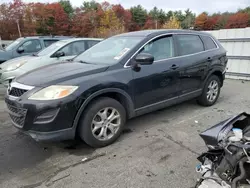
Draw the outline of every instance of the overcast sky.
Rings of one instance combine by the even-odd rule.
[[[248,6],[250,6],[250,0],[105,0],[113,4],[120,4],[126,8],[140,4],[145,8],[149,10],[153,7],[156,6],[159,8],[161,8],[166,11],[171,10],[184,10],[188,8],[190,8],[193,12],[198,13],[205,11],[210,13],[219,12],[232,11],[236,11],[240,8],[244,8]],[[25,2],[55,2],[58,0],[22,0]],[[74,7],[75,6],[79,6],[82,4],[83,0],[70,0]],[[0,2],[7,2],[12,0],[0,0]],[[103,2],[103,0],[97,0],[97,2]]]

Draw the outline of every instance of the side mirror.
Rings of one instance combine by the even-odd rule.
[[[65,54],[63,51],[58,51],[54,53],[56,54],[53,55],[53,57],[57,57],[58,58],[66,55]]]
[[[150,65],[154,62],[154,58],[151,54],[147,53],[140,53],[142,54],[138,54],[135,59],[135,65],[139,65],[137,64],[144,65]]]
[[[23,47],[19,47],[17,50],[17,52],[21,54],[22,53],[24,52],[24,48]]]

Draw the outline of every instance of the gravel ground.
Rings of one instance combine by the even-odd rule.
[[[206,149],[198,134],[207,128],[231,116],[244,111],[248,112],[250,108],[250,82],[226,80],[219,99],[216,105],[207,108],[197,105],[195,101],[191,101],[133,119],[129,121],[123,134],[117,142],[110,146],[99,149],[93,149],[80,142],[42,143],[37,143],[27,136],[20,133],[11,125],[3,100],[3,95],[0,96],[0,188],[29,188],[36,187],[45,188],[49,187],[58,188],[70,187],[79,188],[85,187],[98,188],[111,188],[115,187],[128,188],[156,188],[160,187],[173,188],[185,188],[193,186],[198,176],[195,171],[195,167],[197,163],[196,156]],[[4,89],[0,89],[0,93],[4,93]]]

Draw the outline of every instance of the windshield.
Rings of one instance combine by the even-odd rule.
[[[23,38],[19,38],[13,42],[6,47],[5,50],[7,51],[15,49],[18,44],[23,40]]]
[[[75,58],[74,61],[80,61],[88,63],[99,64],[114,64],[118,62],[120,60],[133,48],[144,38],[141,37],[111,37],[97,44]]]
[[[59,41],[57,42],[56,42],[52,44],[43,50],[38,53],[37,56],[42,56],[47,55],[54,52],[56,50],[62,47],[66,44],[68,43],[65,41]]]

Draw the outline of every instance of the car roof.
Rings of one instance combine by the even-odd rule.
[[[135,37],[150,37],[159,35],[164,34],[174,34],[172,33],[179,34],[192,34],[205,35],[210,36],[210,34],[205,32],[189,30],[173,29],[158,29],[153,30],[147,30],[137,31],[125,33],[116,36],[120,36]]]
[[[74,38],[70,36],[28,36],[26,37],[22,37],[20,38],[27,39],[61,39]]]
[[[91,40],[94,41],[92,40],[96,41],[100,41],[104,39],[98,38],[71,38],[69,39],[64,39],[60,41],[67,42],[81,41],[84,40]]]

